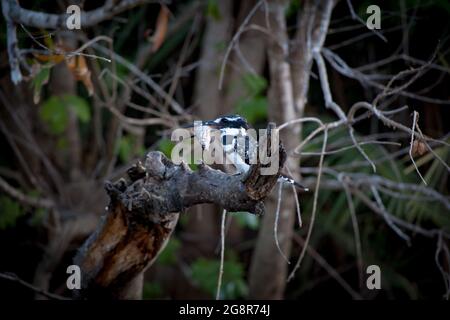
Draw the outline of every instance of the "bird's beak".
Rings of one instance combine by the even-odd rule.
[[[217,129],[220,128],[220,125],[219,125],[215,122],[213,120],[210,120],[206,121],[202,121],[202,125],[205,126],[207,126],[213,129]],[[179,127],[183,128],[193,128],[195,126],[194,123],[190,123],[188,124],[186,124]]]
[[[217,123],[213,121],[215,120],[209,120],[207,121],[203,121],[203,125],[206,126],[211,127],[209,128],[213,128],[215,129],[220,128],[220,125]]]

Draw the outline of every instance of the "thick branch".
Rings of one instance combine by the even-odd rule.
[[[38,12],[22,8],[16,0],[3,0],[3,6],[9,5],[9,16],[17,23],[32,27],[47,29],[67,29],[66,21],[69,16],[68,14],[53,14]],[[107,0],[103,6],[93,10],[85,12],[81,11],[81,27],[85,28],[94,26],[103,21],[107,20],[120,13],[145,3],[151,2],[148,0]]]
[[[11,71],[11,79],[14,84],[17,84],[21,82],[23,77],[20,68],[19,61],[17,32],[16,23],[12,19],[10,15],[11,5],[18,5],[13,1],[8,1],[2,0],[2,10],[6,21],[7,35],[7,48],[9,60]]]
[[[81,297],[86,298],[104,297],[117,298],[140,298],[131,292],[130,287],[146,268],[150,266],[165,245],[175,227],[179,213],[194,205],[202,203],[213,203],[221,206],[228,211],[246,211],[261,215],[264,211],[263,201],[276,183],[286,157],[284,150],[280,143],[279,154],[279,168],[276,175],[261,175],[260,170],[261,164],[254,164],[246,176],[229,175],[221,171],[212,169],[205,165],[200,165],[198,171],[193,171],[183,163],[176,165],[159,152],[149,152],[144,165],[139,162],[128,171],[128,180],[122,179],[115,183],[106,182],[105,187],[110,197],[110,203],[101,226],[85,243],[75,259],[75,263],[81,267],[83,275]]]

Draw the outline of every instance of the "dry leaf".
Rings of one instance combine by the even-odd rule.
[[[55,64],[57,64],[63,61],[65,57],[64,54],[55,54],[47,55],[34,53],[33,56],[40,62],[46,63],[47,62],[51,62]]]
[[[92,96],[94,91],[93,84],[91,80],[91,73],[87,65],[85,57],[80,55],[76,55],[78,56],[73,56],[65,60],[68,67],[74,76],[76,80],[81,81],[86,88],[90,96]]]
[[[157,20],[156,26],[156,30],[152,38],[152,52],[156,52],[161,46],[165,39],[168,27],[169,15],[170,12],[166,5],[162,5]]]
[[[415,158],[415,156],[420,156],[424,155],[427,151],[427,149],[426,145],[422,141],[416,140],[413,143],[412,150],[412,154]]]

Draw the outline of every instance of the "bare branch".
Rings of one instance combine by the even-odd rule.
[[[12,273],[0,273],[0,278],[18,283],[23,286],[41,295],[51,299],[58,300],[70,300],[69,298],[63,297],[62,296],[51,293],[36,287],[33,285],[21,279],[16,275]]]
[[[311,257],[322,267],[328,272],[330,276],[336,280],[355,300],[361,300],[362,298],[349,284],[349,283],[345,281],[333,267],[313,248],[309,244],[306,250]],[[294,234],[294,238],[304,249],[306,242],[303,238],[296,234]]]
[[[221,243],[220,260],[220,264],[218,280],[216,295],[216,300],[220,300],[220,294],[222,282],[224,264],[224,260],[225,242],[225,227],[226,215],[227,211],[224,209],[222,214],[221,223]]]
[[[288,282],[293,279],[296,272],[300,266],[306,252],[312,232],[315,220],[315,217],[317,209],[318,195],[319,191],[323,165],[327,143],[328,135],[328,128],[325,124],[324,133],[324,137],[322,147],[322,154],[319,161],[319,165],[318,169],[316,185],[314,194],[313,205],[312,213],[307,235],[305,242],[305,246],[303,248],[299,258],[294,268],[289,276],[287,280]]]
[[[339,173],[338,180],[341,182],[344,189],[351,218],[354,234],[356,254],[357,259],[359,282],[360,289],[364,288],[363,287],[363,262],[361,246],[361,242],[359,228],[357,219],[355,209],[349,188],[349,187],[345,178],[346,177]]]
[[[412,152],[413,151],[414,139],[415,128],[418,120],[418,114],[415,110],[413,113],[413,120],[411,138],[409,151],[409,155],[412,162],[419,176],[425,185],[427,185],[426,181],[425,180],[419,170],[414,159]]]
[[[20,203],[34,207],[47,208],[47,209],[52,208],[56,205],[54,203],[52,200],[44,198],[35,198],[28,196],[24,194],[20,191],[9,185],[7,181],[0,177],[0,189],[13,198],[20,202]]]
[[[9,60],[11,71],[11,78],[12,82],[16,85],[22,81],[22,74],[20,69],[19,58],[19,54],[16,23],[12,19],[10,12],[12,6],[16,5],[16,2],[13,0],[12,1],[2,0],[2,11],[6,21],[7,35],[7,48]]]
[[[278,223],[280,212],[281,206],[282,190],[283,186],[281,182],[277,184],[279,184],[278,190],[277,205],[275,214],[274,231],[273,229],[274,235],[275,243],[278,250],[281,255],[285,261],[289,264],[289,260],[281,249],[278,238]]]
[[[245,31],[245,28],[251,19],[262,4],[263,4],[264,0],[260,0],[253,8],[249,13],[242,23],[241,25],[233,37],[230,43],[227,48],[221,67],[220,72],[218,89],[221,90],[222,88],[223,80],[225,71],[225,67],[229,56],[232,50],[239,40],[240,35]]]
[[[59,29],[66,30],[67,26],[66,22],[69,15],[65,13],[63,14],[51,14],[24,9],[14,0],[2,0],[3,6],[8,5],[8,15],[17,23],[32,27],[46,29]],[[111,19],[111,18],[120,13],[146,3],[156,2],[157,1],[141,0],[123,0],[115,1],[107,0],[103,6],[91,11],[81,12],[81,27],[84,28],[92,27],[105,20]]]

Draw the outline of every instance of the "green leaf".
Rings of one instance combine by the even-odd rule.
[[[158,144],[158,148],[166,157],[171,158],[171,154],[172,150],[175,145],[175,143],[169,139],[161,139]]]
[[[267,115],[268,103],[266,97],[253,97],[239,101],[236,108],[236,112],[246,118],[249,122],[253,124],[259,121],[267,119]]]
[[[63,133],[67,126],[68,120],[68,113],[60,97],[53,96],[46,100],[43,104],[39,112],[40,117],[48,126],[51,132],[56,135]]]
[[[9,227],[15,226],[18,218],[24,214],[24,213],[19,203],[5,196],[0,196],[0,230],[3,230]]]
[[[73,108],[77,116],[77,117],[81,123],[86,123],[90,121],[91,117],[90,110],[88,102],[84,99],[78,96],[72,95],[64,95],[62,98],[66,106]]]
[[[33,98],[34,103],[37,104],[40,102],[41,92],[43,86],[48,83],[49,78],[50,74],[50,67],[43,66],[32,80],[32,85],[34,89],[34,93]]]
[[[160,263],[167,266],[172,265],[176,262],[176,255],[178,251],[181,246],[181,244],[179,240],[173,237],[172,237],[169,241],[164,249],[160,254],[158,258],[158,263]]]
[[[41,225],[44,219],[48,212],[47,209],[41,208],[37,208],[30,219],[29,222],[31,226],[36,226],[34,227]]]
[[[300,9],[300,0],[292,0],[288,3],[290,4],[287,6],[285,14],[287,18],[289,18],[295,15]]]
[[[128,135],[123,135],[119,141],[119,143],[118,152],[120,160],[125,163],[129,161],[132,153],[133,145],[132,137]]]
[[[235,217],[237,222],[239,226],[244,227],[246,227],[253,230],[257,230],[259,226],[259,220],[258,216],[255,215],[247,212],[237,212],[232,216]]]
[[[158,283],[148,282],[144,282],[142,296],[142,298],[146,300],[153,299],[161,298],[163,295],[163,291],[161,287]]]
[[[243,83],[245,88],[247,92],[250,96],[255,96],[261,94],[267,87],[267,80],[263,77],[260,76],[256,74],[244,74],[242,78]]]
[[[57,142],[56,146],[58,150],[63,150],[67,149],[69,145],[68,142],[67,138],[64,136],[60,136],[57,141]]]
[[[207,16],[209,16],[213,18],[213,19],[217,21],[221,19],[220,11],[219,8],[217,0],[208,0],[207,7]]]
[[[221,290],[221,297],[225,299],[235,299],[243,297],[247,295],[248,289],[244,279],[244,269],[241,263],[233,260],[228,260],[224,262],[223,283]],[[191,265],[191,276],[194,282],[203,290],[213,296],[215,295],[217,288],[217,282],[220,265],[220,261],[200,258]]]

